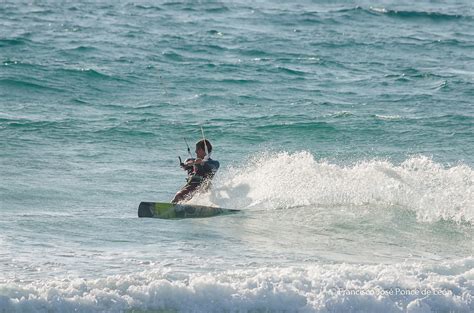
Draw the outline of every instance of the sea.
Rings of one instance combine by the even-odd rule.
[[[266,313],[275,312],[382,312],[387,313],[474,312],[474,3],[470,0],[373,1],[185,0],[0,0],[0,313],[124,312],[129,313],[212,312]],[[165,220],[136,216],[140,201],[169,202],[185,182],[186,174],[179,166],[179,159],[191,156],[203,134],[213,145],[212,158],[221,163],[210,190],[196,195],[189,203],[242,210],[236,214],[204,218]]]

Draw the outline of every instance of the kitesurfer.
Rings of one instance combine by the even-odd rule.
[[[176,203],[189,200],[199,191],[206,191],[210,186],[210,182],[217,171],[219,167],[219,162],[210,158],[210,155],[212,151],[212,144],[206,139],[202,139],[196,143],[196,150],[195,148],[196,158],[188,158],[185,162],[180,164],[183,169],[187,171],[188,175],[187,182],[176,194],[171,202],[172,203]]]

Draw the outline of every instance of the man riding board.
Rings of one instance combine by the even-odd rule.
[[[210,158],[210,155],[212,151],[212,144],[206,139],[202,139],[196,143],[196,158],[190,158],[180,165],[188,174],[187,183],[176,194],[171,202],[172,203],[176,203],[190,200],[197,192],[209,190],[210,182],[219,168],[219,162]]]

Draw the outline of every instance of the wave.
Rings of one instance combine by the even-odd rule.
[[[162,11],[163,9],[158,6],[154,5],[139,4],[133,3],[129,3],[125,5],[127,6],[125,7],[136,8],[134,9],[145,10],[158,11]]]
[[[386,115],[376,114],[374,115],[375,119],[376,119],[388,121],[400,120],[404,119],[399,115]]]
[[[463,19],[472,19],[472,17],[468,15],[447,13],[444,12],[430,11],[398,10],[393,9],[389,9],[382,7],[374,7],[366,8],[357,6],[359,7],[342,9],[332,12],[337,13],[342,13],[351,15],[354,14],[358,14],[362,13],[366,15],[384,15],[393,18],[416,20],[419,19],[429,19],[433,21],[439,22],[448,21],[455,21]]]
[[[221,4],[221,6],[219,6],[207,8],[204,11],[208,13],[225,13],[230,11],[231,10],[227,7]]]
[[[3,85],[9,88],[29,89],[48,90],[48,91],[63,92],[63,90],[54,87],[48,86],[42,83],[36,83],[18,79],[0,79],[0,86]]]
[[[214,79],[217,81],[224,84],[233,84],[238,85],[251,84],[258,83],[258,80],[247,79],[231,78],[226,78],[224,79]]]
[[[343,118],[352,117],[355,115],[351,112],[347,111],[339,111],[328,115],[329,117],[336,118]]]
[[[174,61],[183,62],[185,59],[185,57],[180,54],[173,51],[167,51],[162,53],[162,55],[166,58],[172,61]]]
[[[428,11],[412,11],[394,10],[382,8],[376,8],[370,7],[369,12],[386,15],[390,17],[406,19],[428,19],[439,22],[442,21],[450,21],[457,20],[468,17],[460,14],[452,14],[440,12]]]
[[[278,72],[283,72],[281,73],[288,74],[294,76],[304,76],[308,73],[307,72],[299,70],[293,69],[287,68],[289,67],[278,66],[277,68]]]
[[[77,52],[81,53],[94,52],[99,51],[99,49],[95,47],[91,46],[87,46],[81,45],[74,48],[66,49],[62,51]]]
[[[225,173],[217,177],[211,196],[218,205],[230,207],[265,208],[271,209],[310,206],[332,207],[337,206],[351,207],[358,206],[368,206],[380,209],[394,207],[415,212],[419,221],[430,222],[444,220],[470,224],[474,223],[474,170],[466,164],[444,166],[425,156],[412,157],[397,165],[386,160],[368,160],[345,166],[334,164],[324,160],[316,160],[311,153],[304,151],[295,153],[263,153],[250,159],[247,164],[231,168]],[[245,194],[239,194],[238,189],[245,190]],[[228,196],[228,192],[233,192],[233,197]]]
[[[6,39],[7,38],[0,39],[0,47],[4,47],[13,46],[23,45],[31,41],[27,40],[29,39],[18,37],[20,38],[16,38]]]
[[[125,140],[125,138],[134,138],[139,137],[139,138],[156,136],[155,132],[151,131],[147,131],[132,127],[122,126],[114,126],[96,130],[92,131],[93,134],[119,140]]]
[[[283,122],[281,123],[276,123],[267,125],[257,126],[256,128],[259,132],[263,132],[274,131],[283,128],[288,131],[319,131],[324,130],[328,132],[335,132],[337,129],[330,124],[325,122]]]
[[[187,274],[164,267],[127,275],[117,275],[99,279],[62,279],[24,283],[11,281],[0,283],[0,312],[9,312],[161,312],[401,312],[472,312],[474,308],[474,287],[471,282],[474,274],[474,258],[470,257],[433,265],[408,264],[382,265],[335,264],[313,264],[301,267],[258,267],[247,269],[237,269],[218,272]]]
[[[41,130],[43,129],[66,128],[66,122],[56,121],[34,120],[24,119],[8,119],[0,118],[0,123],[5,123],[8,127],[13,128],[22,128],[31,131]]]
[[[63,68],[59,71],[65,74],[63,75],[69,76],[73,75],[82,76],[93,79],[102,80],[109,80],[116,81],[127,82],[129,81],[125,79],[111,74],[106,74],[97,70],[96,70],[89,68]]]

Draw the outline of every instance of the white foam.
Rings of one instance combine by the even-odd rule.
[[[399,120],[403,118],[399,115],[381,115],[377,114],[376,113],[375,118],[382,120]]]
[[[303,267],[270,267],[195,274],[185,274],[162,269],[155,269],[135,274],[111,276],[103,279],[88,280],[80,279],[66,279],[25,284],[14,282],[0,285],[0,312],[133,312],[132,310],[166,310],[181,312],[413,312],[472,312],[474,308],[474,257],[434,265],[399,264],[391,265],[324,264],[314,264]]]
[[[211,203],[227,207],[244,208],[258,207],[271,209],[301,206],[362,206],[367,205],[379,208],[398,207],[416,212],[418,220],[425,221],[452,220],[450,221],[474,223],[474,170],[468,166],[463,164],[444,166],[425,156],[419,156],[410,158],[400,164],[395,164],[385,160],[367,160],[348,166],[343,166],[316,159],[307,151],[295,153],[266,153],[256,156],[244,165],[229,169],[216,178],[211,194],[199,196],[192,201],[203,203],[207,201]]]

